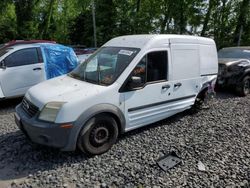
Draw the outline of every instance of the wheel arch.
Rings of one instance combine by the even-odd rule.
[[[82,113],[74,123],[74,127],[71,132],[69,142],[62,150],[65,151],[71,151],[76,149],[77,140],[81,130],[84,129],[88,130],[87,129],[87,127],[85,127],[86,123],[92,118],[100,114],[105,114],[109,115],[113,118],[114,118],[118,126],[119,131],[119,135],[120,134],[124,133],[125,129],[126,121],[124,115],[121,110],[117,107],[111,104],[100,104],[93,106]]]
[[[196,97],[197,98],[202,97],[200,98],[204,99],[205,95],[208,90],[211,83],[211,81],[207,81],[205,84],[204,82],[201,88]]]
[[[208,90],[208,86],[207,86],[203,88],[202,88],[197,95],[197,97],[196,98],[202,97],[200,98],[204,99],[205,97],[205,95]]]
[[[250,76],[250,68],[249,68],[245,70],[243,75],[241,76],[240,81],[240,82],[244,80],[243,79],[247,76]]]

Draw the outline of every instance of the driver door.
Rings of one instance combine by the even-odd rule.
[[[126,131],[128,131],[142,126],[148,124],[152,123],[167,117],[171,112],[168,111],[167,105],[165,101],[172,98],[171,91],[172,83],[168,81],[168,51],[167,50],[163,51],[159,51],[151,52],[144,56],[134,69],[129,77],[127,82],[123,91],[125,100],[125,114],[127,122]],[[131,78],[137,81],[140,80],[141,84],[137,85],[136,87],[130,84]]]

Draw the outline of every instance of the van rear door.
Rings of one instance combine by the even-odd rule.
[[[180,108],[184,106],[189,106],[193,104],[195,100],[195,98],[199,91],[201,86],[200,83],[201,83],[200,68],[199,49],[199,45],[195,44],[189,44],[173,43],[175,44],[171,44],[172,66],[173,70],[172,72],[172,76],[171,80],[173,81],[173,94],[174,98],[179,99],[183,99],[177,104]]]

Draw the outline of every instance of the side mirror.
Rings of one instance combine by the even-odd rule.
[[[141,77],[136,76],[132,76],[129,81],[128,84],[128,88],[131,89],[137,88],[142,86],[142,81]]]
[[[2,69],[6,69],[6,67],[3,59],[0,63],[0,68]]]

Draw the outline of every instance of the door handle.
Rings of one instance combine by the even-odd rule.
[[[182,83],[178,83],[174,84],[174,87],[178,87],[182,86]]]
[[[169,89],[170,87],[170,85],[163,85],[162,87],[163,91],[165,89]]]
[[[36,68],[34,68],[33,71],[43,70],[41,69],[43,68],[38,67]]]

